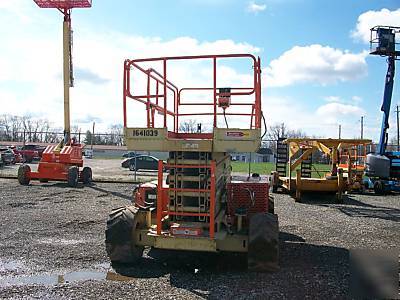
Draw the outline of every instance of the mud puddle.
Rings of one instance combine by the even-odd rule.
[[[59,275],[60,274],[45,274],[17,276],[6,276],[4,277],[0,276],[0,288],[8,287],[13,286],[23,286],[36,285],[53,286],[63,284],[67,284],[74,283],[91,280],[96,281],[108,280],[111,281],[130,281],[135,279],[134,277],[130,277],[119,274],[113,271],[103,271],[85,270],[81,270]],[[6,266],[9,268],[17,268],[21,266],[16,262],[11,262]],[[106,264],[100,264],[99,267],[106,267]]]

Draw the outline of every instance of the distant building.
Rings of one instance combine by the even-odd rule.
[[[274,156],[272,150],[269,148],[261,148],[255,153],[231,153],[231,157],[232,161],[248,162],[250,161],[255,163],[266,162],[274,162]]]

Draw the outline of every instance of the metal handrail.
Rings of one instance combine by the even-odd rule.
[[[167,129],[167,118],[171,116],[174,120],[173,133],[179,133],[179,116],[213,116],[213,128],[217,127],[217,117],[222,115],[235,116],[243,116],[250,117],[250,128],[261,128],[261,72],[260,59],[250,54],[229,54],[225,55],[210,55],[188,56],[180,56],[153,58],[129,60],[124,61],[123,107],[124,115],[124,127],[127,127],[127,97],[146,105],[147,117],[147,128],[154,128],[155,111],[160,112],[163,116],[163,127]],[[217,111],[219,92],[217,86],[217,60],[227,58],[248,58],[252,61],[253,67],[253,87],[231,87],[230,96],[247,96],[254,95],[254,102],[237,102],[231,101],[230,106],[250,106],[250,113],[221,113]],[[192,60],[194,59],[211,59],[213,64],[213,86],[196,88],[192,87],[187,87],[179,88],[167,79],[167,62],[175,60]],[[131,70],[135,69],[139,71],[147,76],[147,95],[132,95],[131,90]],[[182,92],[189,91],[213,91],[213,101],[208,103],[201,102],[191,103],[182,101]],[[179,106],[190,106],[213,107],[212,112],[179,113]],[[152,68],[146,69],[139,64],[150,62],[158,62],[163,64],[162,73]],[[174,109],[167,109],[168,91],[173,93],[173,103]],[[151,86],[155,81],[156,87],[156,92],[151,92]]]

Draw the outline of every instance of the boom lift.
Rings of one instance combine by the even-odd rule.
[[[123,89],[124,131],[128,150],[164,151],[169,152],[168,162],[159,161],[157,182],[144,184],[138,188],[133,205],[116,209],[111,212],[106,229],[106,249],[111,262],[129,263],[136,262],[142,255],[144,247],[179,250],[247,253],[249,269],[261,271],[278,269],[278,220],[268,194],[269,186],[266,181],[231,180],[230,152],[255,152],[261,146],[261,70],[260,59],[248,54],[185,56],[127,60],[124,64],[124,85]],[[194,66],[197,78],[211,73],[213,78],[208,78],[211,86],[190,87],[179,87],[169,80],[173,75],[173,66],[179,62]],[[242,66],[246,64],[251,72],[246,78],[251,78],[250,86],[217,87],[217,83],[225,79],[220,65],[228,61],[230,66]],[[145,106],[147,127],[128,127],[128,100],[135,100]],[[186,117],[205,118],[210,122],[211,132],[202,132],[200,125],[197,132],[180,132],[179,120]],[[240,126],[229,128],[228,119],[239,119]],[[204,96],[194,103],[194,94]],[[136,107],[134,119],[140,119]],[[209,63],[210,69],[203,68],[203,63]]]
[[[73,85],[72,43],[71,14],[72,8],[87,8],[91,7],[91,0],[33,0],[40,8],[56,8],[64,15],[63,30],[63,70],[64,92],[64,139],[56,146],[51,145],[47,146],[43,153],[36,172],[32,172],[30,166],[25,164],[20,166],[18,173],[19,184],[28,185],[31,179],[38,179],[42,182],[46,182],[49,180],[58,180],[67,181],[69,186],[76,187],[79,180],[86,184],[92,182],[92,171],[90,167],[83,167],[82,151],[83,145],[77,142],[71,137],[70,120],[70,95],[69,90]]]
[[[370,54],[387,57],[388,67],[386,76],[383,100],[381,110],[383,114],[381,130],[379,143],[375,153],[367,154],[365,175],[368,176],[366,183],[368,187],[373,188],[376,194],[382,194],[391,191],[400,191],[400,152],[395,152],[387,151],[389,120],[395,73],[395,61],[400,57],[400,51],[396,51],[396,34],[400,34],[400,27],[384,26],[376,26],[371,29],[371,38],[370,40],[371,50]]]

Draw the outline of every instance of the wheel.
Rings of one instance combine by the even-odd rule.
[[[274,214],[274,197],[270,195],[268,201],[268,213]]]
[[[342,204],[344,203],[343,194],[338,192],[338,193],[335,194],[335,199],[337,204]]]
[[[139,209],[133,206],[129,206],[127,207],[121,207],[113,210],[109,216],[105,233],[105,237],[106,249],[108,256],[113,263],[137,263],[142,256],[144,248],[143,246],[136,246],[132,233],[138,226],[137,216]]]
[[[384,194],[384,190],[383,185],[381,181],[376,181],[374,184],[374,190],[375,194],[379,195],[383,195]]]
[[[18,170],[18,180],[21,185],[29,185],[31,177],[30,179],[30,177],[31,169],[29,165],[24,165],[26,164],[22,165],[21,165]]]
[[[70,166],[72,167],[69,167],[67,177],[68,185],[71,187],[76,187],[78,183],[79,176],[79,172],[78,167],[74,166]]]
[[[129,166],[129,170],[131,171],[135,171],[136,169],[135,164],[134,163],[130,163]]]
[[[247,256],[248,264],[248,269],[252,271],[262,272],[271,271],[277,271],[279,268],[279,228],[277,215],[269,213],[257,213],[250,218],[248,242],[248,252]]]
[[[366,191],[367,190],[369,189],[369,183],[365,181],[363,184]]]
[[[90,184],[92,181],[92,171],[90,167],[84,167],[82,171],[82,180],[84,184]]]

